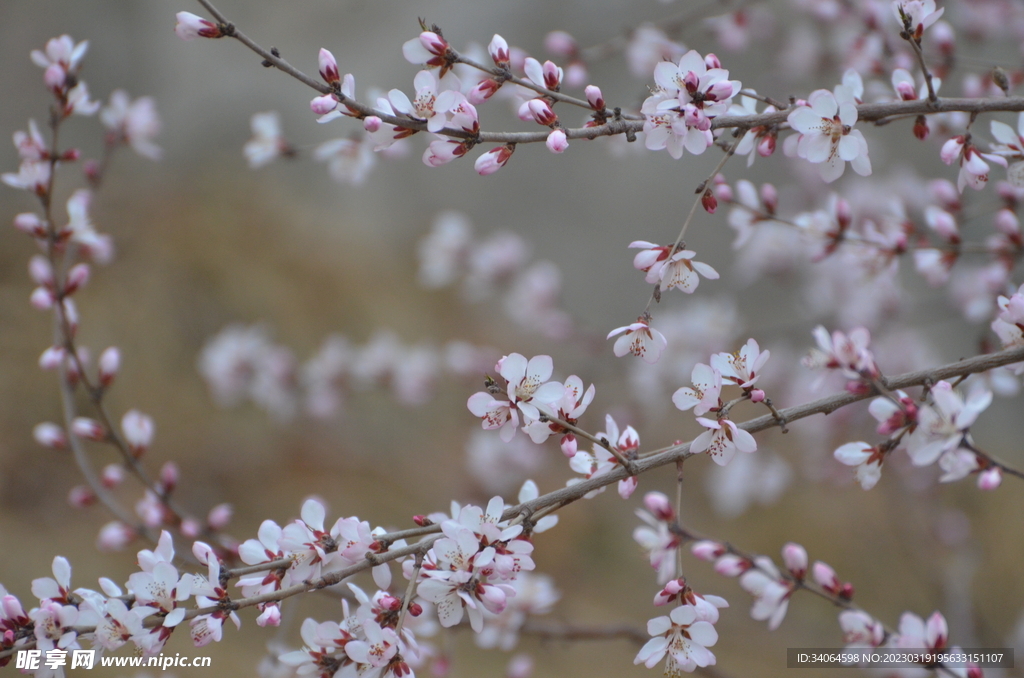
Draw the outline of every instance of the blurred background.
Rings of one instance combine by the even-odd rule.
[[[843,329],[869,324],[886,374],[944,363],[977,353],[988,319],[966,322],[954,292],[928,287],[907,260],[897,276],[879,283],[893,294],[860,315],[851,309],[861,288],[834,259],[798,267],[781,239],[736,254],[724,204],[717,215],[698,214],[686,243],[723,275],[688,296],[669,291],[653,314],[673,343],[664,363],[648,370],[633,358],[615,359],[604,336],[642,313],[651,289],[631,266],[633,239],[671,244],[718,152],[678,160],[618,141],[574,142],[563,156],[551,157],[542,146],[522,147],[499,174],[481,179],[467,158],[437,170],[423,167],[421,138],[376,163],[359,187],[336,182],[312,156],[317,145],[361,131],[350,119],[319,126],[307,106],[312,93],[232,40],[183,42],[173,34],[175,11],[203,12],[197,3],[17,0],[0,4],[0,128],[6,135],[46,118],[50,99],[28,54],[62,32],[91,43],[80,74],[99,101],[118,88],[154,98],[162,121],[159,163],[121,149],[92,205],[95,227],[115,238],[116,256],[78,296],[81,342],[96,354],[110,344],[121,348],[123,369],[106,402],[116,416],[133,407],[154,416],[157,439],[144,461],[152,472],[171,459],[182,472],[176,498],[199,518],[224,501],[235,507],[229,535],[252,539],[262,519],[290,522],[309,495],[324,499],[330,520],[351,514],[389,528],[409,527],[412,515],[447,510],[450,501],[484,503],[497,492],[511,502],[528,475],[547,493],[574,477],[554,441],[502,450],[464,407],[495,358],[512,352],[553,355],[557,379],[576,373],[599,388],[580,426],[601,432],[606,412],[639,430],[643,451],[697,435],[695,423],[669,405],[669,396],[712,351],[736,351],[751,335],[773,353],[764,387],[780,407],[841,389],[842,381],[811,387],[816,375],[798,365],[817,323]],[[936,468],[912,469],[903,454],[886,464],[880,485],[865,493],[831,454],[848,440],[878,441],[864,405],[758,436],[759,451],[724,472],[701,457],[686,464],[683,522],[697,531],[776,558],[784,542],[797,541],[856,586],[858,603],[894,628],[903,611],[946,613],[954,643],[977,647],[1021,646],[1024,542],[1020,483],[1011,477],[998,492],[979,493],[972,479],[938,486]],[[783,101],[838,82],[847,65],[830,50],[854,40],[863,23],[833,21],[814,3],[524,2],[472,4],[460,1],[249,3],[224,0],[218,6],[241,30],[312,75],[320,46],[331,50],[364,99],[369,88],[410,90],[417,69],[402,58],[401,44],[419,33],[418,16],[440,25],[453,46],[486,45],[495,32],[543,61],[545,34],[558,28],[610,55],[587,64],[610,105],[638,108],[651,80],[632,76],[622,49],[643,21],[655,21],[678,46],[718,53],[734,79]],[[61,418],[56,379],[35,366],[51,335],[49,318],[28,306],[30,239],[7,227],[0,229],[0,582],[29,605],[31,579],[48,575],[55,554],[72,560],[74,586],[94,587],[97,576],[126,580],[142,541],[117,554],[96,551],[96,533],[110,518],[100,507],[72,510],[66,496],[81,480],[69,454],[41,448],[31,438],[35,424]],[[655,576],[631,535],[644,491],[674,492],[674,468],[643,476],[639,491],[625,503],[613,491],[565,509],[559,527],[536,538],[535,561],[563,596],[548,618],[567,623],[644,625],[654,615]],[[204,347],[231,325],[250,329],[257,344],[284,350],[282,384],[315,381],[317,367],[304,368],[332,335],[349,341],[343,404],[331,416],[315,417],[285,387],[269,408],[242,396],[224,408],[198,370]],[[689,555],[686,574],[696,591],[727,597],[715,650],[721,675],[782,675],[787,647],[841,646],[835,610],[811,596],[795,596],[783,626],[773,633],[747,615],[750,597]],[[865,213],[877,208],[877,187],[895,189],[916,221],[928,197],[919,177],[956,179],[956,170],[937,163],[937,143],[918,144],[905,121],[867,132],[875,174],[865,180],[850,173],[837,186]],[[485,295],[471,281],[432,289],[422,285],[417,250],[444,210],[458,210],[478,249],[525,270],[543,261],[533,293],[503,278]],[[247,609],[241,633],[227,626],[224,641],[199,651],[177,633],[165,651],[210,655],[219,676],[252,675],[269,642],[297,647],[302,618],[338,618],[337,598],[326,594],[289,601],[282,629],[260,629]],[[1007,3],[948,3],[947,18],[981,25],[959,32],[957,71],[942,92],[959,95],[963,76],[1021,68],[1011,9],[981,22],[978,9]],[[519,649],[534,656],[537,676],[646,675],[629,640],[570,643],[524,638]],[[776,157],[747,168],[739,157],[726,166],[725,177],[776,182],[782,214],[824,206],[828,190],[816,176]],[[1009,386],[979,421],[978,446],[1021,468],[1020,399]],[[252,114],[275,110],[298,157],[252,171],[243,154]],[[456,650],[451,676],[504,675],[509,653],[477,651],[468,633],[437,643]],[[964,240],[978,242],[988,235],[999,201],[991,192],[965,195]],[[61,137],[89,158],[101,153],[103,132],[97,119],[75,117]],[[706,18],[737,9],[746,11],[747,48],[730,52]],[[506,100],[480,106],[484,130],[526,130]],[[0,223],[37,208],[32,196],[2,187]],[[58,208],[83,181],[78,166],[67,166],[58,177]],[[551,324],[532,328],[514,316],[531,302],[553,312]],[[416,347],[425,362],[399,368],[367,366],[405,353],[395,346]],[[142,493],[129,479],[116,493],[130,507]],[[90,446],[97,468],[117,460],[111,449]],[[0,146],[0,168],[14,172],[18,154]],[[439,367],[447,355],[468,356],[468,368]],[[734,414],[739,420],[762,414],[748,403]],[[894,58],[883,44],[878,72]],[[207,668],[176,672],[178,676],[210,675]],[[511,231],[520,240],[487,240]],[[963,265],[976,276],[981,259]],[[889,87],[884,73],[873,91]]]

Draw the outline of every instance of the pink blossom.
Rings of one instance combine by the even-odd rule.
[[[769,558],[760,557],[755,560],[756,567],[751,568],[741,576],[739,582],[742,588],[754,597],[754,603],[751,609],[751,618],[760,621],[767,621],[769,630],[775,630],[780,626],[787,612],[789,599],[793,591],[792,584],[783,578]]]
[[[524,70],[527,77],[530,80],[538,87],[553,91],[558,91],[563,77],[563,69],[559,67],[550,61],[545,61],[543,65],[537,60],[531,57],[527,57],[524,62]]]
[[[657,330],[651,327],[648,320],[641,318],[635,323],[612,330],[607,337],[609,339],[615,336],[621,335],[614,344],[613,351],[618,358],[629,354],[639,357],[649,364],[656,363],[667,344],[667,339]]]
[[[404,43],[402,51],[406,60],[413,64],[420,64],[432,67],[442,67],[442,75],[444,75],[444,70],[448,65],[446,59],[449,47],[445,39],[433,31],[424,31],[417,37]]]
[[[883,625],[862,610],[845,610],[839,614],[839,623],[843,633],[843,640],[847,648],[869,648],[881,646],[885,636],[885,630]]]
[[[932,404],[921,405],[918,416],[918,426],[907,439],[907,451],[916,466],[925,466],[935,462],[942,454],[950,452],[957,448],[971,426],[980,414],[992,401],[992,393],[986,389],[976,389],[972,391],[966,401],[947,381],[939,381],[930,391]]]
[[[249,163],[250,168],[256,169],[269,163],[289,150],[289,144],[283,139],[280,124],[280,119],[277,112],[255,113],[250,122],[253,138],[246,142],[243,151]]]
[[[908,33],[910,38],[920,43],[924,31],[938,20],[944,12],[944,8],[936,10],[936,0],[895,0],[892,4],[893,12],[900,24]]]
[[[728,419],[711,420],[699,416],[696,421],[707,429],[692,442],[690,449],[692,453],[707,452],[714,462],[720,466],[726,466],[737,451],[752,453],[757,449],[756,441],[748,432],[737,427],[735,423]]]
[[[634,660],[634,664],[642,664],[651,669],[667,657],[665,673],[672,676],[678,675],[680,671],[691,672],[698,668],[716,664],[715,655],[707,648],[717,643],[718,635],[713,625],[707,621],[699,620],[697,609],[692,605],[683,605],[673,609],[669,616],[657,617],[648,621],[648,632],[652,637],[642,648]]]
[[[428,69],[418,72],[414,79],[415,96],[411,101],[401,90],[393,89],[388,93],[389,100],[396,113],[407,116],[413,119],[425,121],[429,132],[439,132],[446,126],[449,113],[458,102],[460,82],[452,74],[444,82],[444,89],[439,91],[442,84],[434,73]]]
[[[154,424],[150,417],[134,409],[128,411],[122,418],[121,426],[127,443],[134,454],[139,457],[151,444],[154,433]]]
[[[962,193],[965,186],[969,186],[975,190],[981,190],[988,183],[990,167],[985,160],[1007,167],[1007,160],[1001,155],[990,153],[980,153],[968,137],[958,136],[950,139],[944,143],[940,151],[940,159],[948,165],[958,162],[960,169],[957,182],[957,188]]]
[[[691,376],[692,387],[682,387],[675,392],[672,397],[673,404],[682,411],[686,411],[692,408],[695,415],[699,416],[717,408],[721,405],[720,396],[722,385],[722,375],[718,369],[699,362],[693,369]]]
[[[879,373],[872,354],[867,348],[870,341],[870,334],[865,328],[856,328],[847,335],[837,330],[830,335],[824,327],[818,326],[813,331],[818,347],[811,350],[811,354],[802,361],[805,366],[816,368],[840,369],[849,379],[856,379],[865,376],[875,376]]]
[[[782,550],[782,555],[786,568],[792,576],[801,581],[806,575],[808,566],[808,558],[806,550],[799,544],[792,542],[785,544]]]
[[[141,97],[132,102],[127,93],[122,90],[116,90],[111,93],[109,105],[101,111],[100,118],[104,125],[121,139],[130,145],[139,155],[156,161],[161,157],[162,151],[152,140],[160,133],[161,122],[156,110],[154,100],[150,97]]]
[[[845,465],[856,467],[856,478],[864,490],[868,490],[876,485],[881,475],[881,467],[885,456],[879,448],[863,442],[852,442],[843,445],[836,449],[833,454],[836,460]]]
[[[795,150],[796,155],[818,165],[819,174],[826,183],[831,183],[843,175],[846,161],[850,162],[855,172],[863,176],[871,174],[867,143],[860,131],[853,128],[858,118],[855,99],[850,87],[838,84],[832,93],[827,90],[817,90],[808,97],[808,105],[798,107],[790,113],[787,119],[791,127],[800,134]]]
[[[719,353],[711,357],[711,367],[718,370],[723,380],[729,381],[745,389],[752,387],[760,377],[760,372],[770,356],[770,351],[760,351],[758,343],[752,338],[735,354]],[[695,415],[700,413],[695,411]]]

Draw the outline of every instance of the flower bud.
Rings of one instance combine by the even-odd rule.
[[[702,206],[708,214],[713,214],[717,211],[718,201],[714,193],[711,189],[706,189],[702,196],[701,200]]]
[[[86,417],[76,417],[72,423],[72,433],[81,438],[97,441],[101,441],[107,439],[106,430],[100,422]]]
[[[44,223],[38,215],[33,213],[21,213],[15,216],[13,223],[15,228],[27,234],[37,237],[42,237],[46,235]]]
[[[1000,232],[1011,238],[1020,238],[1021,230],[1019,221],[1015,214],[1012,210],[1004,208],[999,210],[996,214],[994,221],[995,228]]]
[[[331,52],[321,47],[318,56],[319,71],[322,78],[330,85],[334,85],[340,82],[340,76],[336,60]]]
[[[510,58],[509,46],[502,36],[495,34],[492,39],[488,47],[488,51],[492,59],[497,66],[501,68],[505,68],[509,66]]]
[[[490,150],[478,157],[474,164],[474,169],[481,175],[486,176],[495,173],[505,165],[513,154],[515,146],[511,144],[507,144]]]
[[[704,62],[708,69],[721,68],[723,67],[718,57],[713,53],[708,53],[704,58]]]
[[[51,346],[45,350],[40,357],[39,362],[40,368],[47,371],[57,369],[61,366],[66,354],[64,347],[55,346]]]
[[[557,30],[548,33],[545,38],[544,43],[545,49],[550,53],[556,56],[565,57],[570,57],[576,54],[578,50],[578,44],[574,37],[566,31]]]
[[[364,130],[371,134],[378,131],[381,127],[383,123],[380,117],[376,116],[367,116],[363,121]]]
[[[90,269],[87,263],[79,263],[72,267],[68,272],[65,282],[64,291],[65,295],[72,294],[88,282],[90,274]]]
[[[822,588],[830,593],[837,594],[841,587],[841,583],[838,579],[834,570],[826,564],[820,561],[816,561],[813,566],[813,576],[816,583]]]
[[[916,117],[912,130],[915,137],[919,140],[924,141],[930,135],[930,129],[925,116],[921,115]]]
[[[33,430],[33,436],[36,442],[42,446],[54,449],[63,449],[67,443],[67,439],[62,428],[56,424],[51,422],[43,422],[36,425]]]
[[[101,480],[104,486],[110,489],[118,486],[123,482],[125,475],[124,467],[120,464],[112,463],[104,467],[101,474]]]
[[[568,142],[564,131],[560,129],[556,129],[549,134],[546,141],[546,146],[552,153],[563,153],[568,147]]]
[[[759,403],[764,401],[766,396],[765,392],[760,389],[752,389],[750,392],[750,399],[752,403]]]
[[[219,26],[192,13],[183,11],[176,14],[176,18],[177,22],[175,28],[176,35],[183,40],[190,41],[199,37],[210,38],[218,38],[224,35]]]
[[[131,409],[122,417],[121,426],[125,439],[135,457],[138,458],[151,444],[154,433],[154,425],[151,418],[137,410]],[[163,474],[161,470],[161,481]]]
[[[714,566],[715,571],[722,576],[731,577],[739,576],[750,569],[751,563],[742,557],[732,554],[726,554],[717,560]]]
[[[782,555],[784,563],[788,571],[798,580],[803,580],[806,575],[808,563],[808,558],[806,550],[799,544],[793,542],[789,542],[782,548]]]
[[[336,109],[338,104],[337,100],[333,94],[327,94],[312,99],[310,103],[310,107],[313,112],[318,115],[324,115]]]
[[[191,518],[185,518],[182,522],[179,528],[183,536],[184,536],[190,539],[195,539],[202,533],[202,527],[198,520]]]
[[[700,560],[708,562],[713,562],[726,553],[727,549],[724,545],[714,541],[708,540],[702,540],[694,543],[691,547],[691,553]]]
[[[37,287],[32,292],[29,300],[32,307],[38,310],[44,311],[49,310],[53,307],[55,301],[52,292],[48,289],[44,287]]]
[[[97,540],[97,548],[102,551],[110,551],[121,550],[131,542],[137,535],[130,527],[119,521],[112,521],[104,526],[100,531]]]
[[[770,157],[775,151],[777,140],[777,135],[773,132],[762,137],[758,143],[757,148],[757,152],[760,157]]]
[[[164,463],[159,472],[159,481],[165,493],[170,493],[176,486],[180,478],[180,474],[177,466],[172,460]]]
[[[71,488],[67,497],[69,505],[74,508],[79,509],[85,508],[95,503],[97,497],[90,488],[84,485],[79,485]]]
[[[31,279],[38,285],[52,289],[54,280],[52,268],[48,259],[41,255],[35,255],[30,259],[28,268]]]
[[[674,507],[668,497],[664,493],[651,491],[645,494],[643,501],[645,508],[657,519],[664,522],[674,522],[676,518]]]
[[[109,347],[101,353],[98,361],[99,379],[100,384],[104,386],[109,386],[113,381],[119,371],[120,363],[120,351],[115,347]]]
[[[596,111],[602,111],[605,107],[605,101],[603,98],[603,94],[600,88],[594,85],[588,85],[585,89],[586,98],[590,106]]]
[[[998,467],[992,467],[978,474],[977,487],[982,490],[994,490],[998,488],[1002,480],[1002,470]]]
[[[231,504],[223,503],[212,508],[209,513],[207,518],[207,522],[210,527],[215,530],[220,530],[228,525],[233,515],[233,508]]]
[[[766,183],[761,186],[760,195],[762,203],[767,213],[774,216],[778,203],[778,192],[772,183]]]

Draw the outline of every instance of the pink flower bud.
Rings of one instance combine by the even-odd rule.
[[[669,581],[662,590],[657,593],[654,599],[654,606],[662,606],[667,604],[676,600],[680,592],[686,588],[686,582],[685,578],[677,578]]]
[[[554,153],[563,153],[568,147],[568,142],[564,131],[560,129],[556,129],[549,134],[546,141],[546,145],[549,150]]]
[[[48,259],[41,255],[35,255],[30,259],[28,268],[31,279],[38,285],[50,288],[53,288],[53,273],[51,265]]]
[[[423,515],[414,515],[412,518],[413,521],[417,526],[422,527],[428,526],[434,524],[430,519]]]
[[[55,301],[52,292],[48,289],[44,287],[37,287],[32,292],[29,300],[32,307],[42,311],[50,310],[53,306]]]
[[[943,145],[940,151],[940,158],[945,164],[950,165],[959,157],[963,149],[964,143],[964,136],[957,136],[946,141]]]
[[[488,51],[495,64],[500,67],[508,67],[510,58],[509,46],[503,37],[495,33],[488,47]]]
[[[310,103],[310,107],[313,112],[318,115],[324,115],[336,109],[338,104],[337,100],[333,94],[327,94],[312,99]]]
[[[769,133],[760,139],[757,146],[757,152],[760,157],[770,157],[774,152],[776,148],[777,136],[775,133]]]
[[[548,89],[554,91],[559,88],[563,77],[563,70],[551,61],[545,61],[542,67],[544,86]]]
[[[544,41],[545,49],[550,53],[556,56],[565,57],[570,57],[576,54],[578,47],[577,42],[573,36],[567,32],[560,30],[556,30],[547,34]]]
[[[210,527],[215,530],[220,530],[228,525],[233,515],[233,508],[231,504],[223,503],[212,508],[209,513],[207,518],[207,522]]]
[[[518,110],[518,118],[526,122],[532,120],[542,125],[548,126],[554,123],[557,119],[557,115],[555,114],[546,100],[537,98],[526,101],[522,104]]]
[[[691,547],[691,553],[700,560],[708,562],[713,562],[726,553],[727,549],[724,545],[714,541],[708,540],[702,540],[694,543]]]
[[[474,168],[480,175],[485,176],[495,173],[507,163],[514,151],[514,146],[507,144],[490,150],[478,157],[474,164]]]
[[[732,554],[726,554],[717,560],[714,566],[715,571],[722,576],[731,577],[737,577],[750,569],[751,563],[742,557]]]
[[[180,473],[176,464],[172,460],[164,463],[160,470],[159,475],[160,484],[164,488],[165,492],[171,492],[176,486],[180,477]]]
[[[62,428],[56,424],[49,422],[43,422],[36,425],[33,430],[33,436],[36,442],[42,446],[54,449],[63,449],[66,445],[67,439]]]
[[[948,55],[953,53],[955,49],[955,34],[951,25],[945,21],[938,21],[931,27],[930,36],[930,40],[937,45],[940,51],[944,54]]]
[[[772,183],[766,183],[761,186],[760,193],[761,200],[766,210],[770,214],[774,214],[778,204],[778,192]]]
[[[217,25],[209,21],[189,12],[178,12],[176,16],[177,23],[175,27],[175,33],[183,40],[190,41],[199,37],[210,38],[218,38],[223,36],[223,33]]]
[[[578,450],[578,443],[576,437],[571,433],[562,437],[560,444],[561,450],[566,457],[570,459],[575,456],[575,455]]]
[[[508,663],[505,674],[506,678],[529,678],[533,675],[534,663],[531,655],[520,653],[513,656]]]
[[[37,237],[45,236],[45,230],[44,223],[40,217],[33,213],[21,213],[15,216],[13,223],[15,228],[27,234]]]
[[[928,619],[926,623],[926,630],[925,639],[928,647],[932,649],[940,649],[945,647],[948,637],[948,627],[943,615],[936,610]]]
[[[100,531],[97,540],[97,548],[102,551],[111,551],[120,550],[127,546],[137,535],[131,528],[119,521],[112,521],[104,526]]]
[[[729,203],[734,201],[734,193],[732,187],[723,180],[722,182],[718,182],[716,176],[716,181],[713,187],[713,190],[719,202],[724,202]]]
[[[982,490],[995,490],[1000,486],[1002,479],[1002,470],[998,467],[992,467],[980,473],[978,477],[977,484],[978,488]]]
[[[471,104],[478,105],[482,103],[494,95],[502,85],[495,80],[487,78],[481,81],[471,89],[467,95],[467,99]]]
[[[262,612],[257,618],[257,623],[260,627],[264,627],[268,626],[275,627],[279,626],[281,622],[281,612],[279,606],[275,604],[271,604],[266,606]]]
[[[77,333],[79,318],[77,311],[77,307],[72,299],[66,297],[58,308],[58,313],[63,313],[69,327],[72,338]],[[78,352],[80,360],[84,364],[88,362],[88,350],[84,347],[79,347]],[[78,366],[73,360],[69,364],[69,368],[77,373]]]
[[[717,56],[713,53],[708,53],[704,58],[705,64],[708,69],[718,68],[722,68],[721,62]]]
[[[90,275],[90,269],[87,263],[79,263],[72,267],[68,272],[65,282],[64,293],[68,295],[72,294],[88,282]]]
[[[67,353],[63,347],[56,346],[52,346],[44,350],[39,360],[39,365],[41,369],[49,371],[58,369],[61,365]]]
[[[759,389],[752,389],[750,392],[750,399],[752,403],[758,403],[763,402],[766,396],[763,390]]]
[[[84,485],[79,485],[71,488],[67,497],[69,505],[74,508],[79,509],[85,508],[95,503],[97,497],[90,488]]]
[[[813,576],[816,583],[825,590],[834,594],[838,593],[842,583],[838,579],[834,570],[826,564],[820,561],[816,561],[813,566]]]
[[[605,107],[605,101],[603,98],[603,94],[600,88],[594,85],[588,85],[585,89],[586,98],[590,106],[596,111],[602,111]]]
[[[806,550],[800,545],[793,542],[789,542],[782,548],[782,555],[784,563],[788,571],[798,580],[803,580],[807,572],[808,558]]]
[[[151,444],[154,433],[154,425],[151,418],[137,410],[131,409],[122,417],[121,428],[127,443],[136,457],[140,456]]]
[[[645,494],[643,501],[645,508],[656,518],[661,521],[668,522],[675,522],[675,509],[667,496],[660,492],[653,491]]]
[[[110,489],[118,486],[123,482],[125,475],[124,467],[120,464],[111,463],[104,467],[101,474],[101,480],[104,486]]]
[[[448,44],[442,37],[435,33],[430,31],[424,31],[419,36],[419,40],[422,46],[431,53],[437,56],[443,56],[449,48]]]
[[[709,189],[705,191],[701,198],[702,206],[708,214],[713,214],[717,211],[718,201],[713,191]]]
[[[1015,214],[1012,210],[1003,208],[998,211],[994,219],[994,224],[997,230],[1007,236],[1012,238],[1021,236],[1021,230],[1019,221]]]
[[[99,379],[101,385],[106,386],[111,384],[119,371],[120,363],[120,351],[115,347],[109,347],[101,353],[98,361]]]
[[[340,75],[338,69],[337,63],[332,53],[326,49],[321,48],[318,55],[319,72],[322,78],[330,85],[334,85],[340,82]]]
[[[15,595],[4,595],[0,601],[0,609],[2,609],[6,619],[19,620],[23,620],[23,622],[28,622],[28,618],[20,602]]]
[[[184,536],[190,539],[196,539],[202,532],[202,527],[199,521],[193,518],[188,518],[183,520],[179,528],[183,536]]]
[[[59,93],[62,92],[67,82],[67,73],[60,64],[51,64],[44,72],[44,83],[49,90]]]
[[[106,431],[100,422],[86,417],[78,417],[73,420],[72,425],[72,433],[78,437],[96,441],[101,441],[106,439]]]
[[[363,121],[364,130],[370,133],[376,132],[382,127],[383,122],[379,116],[367,116]]]
[[[589,73],[584,63],[580,61],[574,61],[568,65],[565,72],[564,81],[566,85],[573,88],[577,88],[583,86],[585,82],[589,79]]]
[[[912,132],[917,139],[922,141],[926,140],[930,133],[930,128],[927,122],[927,117],[921,115],[916,118],[912,128]]]
[[[387,610],[393,611],[399,611],[401,608],[402,601],[396,597],[390,594],[383,594],[378,601],[378,602],[381,607]]]

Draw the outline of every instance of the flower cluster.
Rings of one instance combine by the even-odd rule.
[[[742,88],[740,81],[729,80],[729,71],[722,68],[717,56],[710,54],[703,57],[694,49],[682,56],[678,63],[660,62],[654,67],[654,78],[657,88],[644,102],[641,109],[645,119],[645,143],[648,149],[657,150],[666,149],[673,158],[679,159],[683,154],[684,149],[695,155],[703,153],[715,141],[711,129],[711,120],[727,112],[732,99]]]
[[[739,386],[743,392],[742,398],[757,402],[764,401],[764,392],[754,386],[760,377],[761,371],[770,356],[770,351],[761,351],[754,339],[750,339],[736,354],[720,353],[711,357],[710,365],[699,363],[694,367],[691,376],[692,386],[679,388],[672,396],[673,403],[681,411],[693,410],[698,422],[707,429],[692,442],[690,450],[695,453],[707,452],[715,462],[721,466],[727,465],[737,451],[752,452],[757,448],[755,439],[728,418],[729,407],[723,403],[720,396],[723,384]],[[700,416],[710,412],[716,415],[715,420]]]

